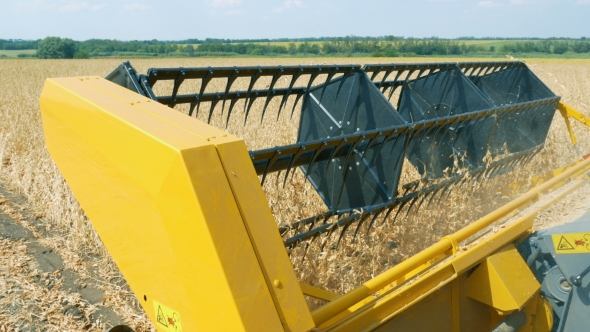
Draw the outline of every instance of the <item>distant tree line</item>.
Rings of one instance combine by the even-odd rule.
[[[24,50],[37,49],[39,40],[30,41],[18,39],[10,39],[8,40],[0,39],[0,50]]]
[[[462,37],[462,39],[442,39],[434,37],[421,39],[392,36],[370,37],[348,36],[292,39],[256,39],[238,40],[224,39],[189,39],[178,41],[160,41],[156,40],[132,41],[124,41],[104,39],[92,39],[84,41],[75,41],[67,38],[49,37],[42,40],[29,41],[16,39],[0,40],[0,50],[19,50],[36,49],[38,58],[80,58],[114,56],[134,56],[155,57],[162,56],[175,57],[247,55],[256,56],[353,56],[357,55],[372,56],[397,56],[466,55],[489,54],[500,52],[504,54],[523,53],[563,54],[567,52],[578,53],[590,53],[590,40],[585,38],[575,39],[556,38],[552,39],[522,39],[513,41],[496,38],[494,40],[507,40],[498,47],[466,42],[478,38],[470,37]],[[31,56],[29,53],[21,56]]]
[[[441,55],[472,55],[486,53],[494,53],[499,51],[505,53],[535,53],[562,54],[567,52],[582,53],[590,53],[590,41],[584,39],[573,41],[554,40],[520,41],[504,44],[499,50],[494,46],[486,46],[475,44],[469,44],[461,41],[435,38],[427,39],[416,39],[412,38],[404,39],[386,40],[375,38],[366,38],[362,39],[344,37],[318,43],[305,42],[299,43],[290,42],[286,45],[267,43],[226,43],[216,42],[200,44],[197,50],[201,52],[212,52],[231,53],[245,55],[299,55],[303,54],[318,55],[364,55],[393,57],[403,55],[418,55],[422,56]]]

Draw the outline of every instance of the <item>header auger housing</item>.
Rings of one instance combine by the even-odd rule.
[[[354,229],[354,238],[366,222],[369,230],[378,217],[399,216],[403,208],[406,214],[445,196],[453,185],[494,177],[530,160],[543,148],[556,108],[565,116],[586,122],[585,116],[564,104],[521,62],[450,63],[179,68],[153,68],[141,75],[126,61],[104,79],[96,77],[48,79],[41,99],[42,115],[49,151],[158,331],[175,331],[161,319],[176,315],[182,330],[320,331],[385,330],[393,328],[408,330],[497,330],[502,324],[534,331],[549,331],[553,325],[551,310],[558,310],[559,326],[566,326],[567,310],[589,309],[583,300],[548,301],[539,293],[554,281],[535,277],[522,257],[524,238],[530,233],[535,211],[464,251],[458,251],[458,244],[536,198],[538,193],[550,191],[590,169],[588,159],[571,167],[525,195],[437,243],[346,294],[339,295],[298,282],[284,247],[291,248],[324,235],[339,233],[338,243],[349,229]],[[281,174],[283,187],[298,167],[325,202],[326,212],[277,228],[260,186],[272,172]],[[272,121],[270,113],[298,121],[296,137],[285,145],[248,150],[242,140],[223,131],[231,125],[251,125],[253,121]],[[407,183],[401,183],[402,168],[413,168],[420,178]],[[303,294],[328,302],[310,313]],[[571,286],[582,290],[589,280],[574,268],[564,274],[580,273]],[[590,254],[580,253],[578,265],[590,265]],[[561,266],[559,254],[553,261],[534,266]],[[169,110],[174,106],[187,114]]]

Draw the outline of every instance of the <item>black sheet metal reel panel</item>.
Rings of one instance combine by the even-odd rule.
[[[388,213],[405,205],[418,207],[468,174],[488,177],[508,170],[515,165],[529,159],[543,147],[559,99],[521,62],[399,64],[280,66],[197,68],[151,68],[146,75],[138,74],[127,61],[106,78],[170,107],[187,103],[191,117],[199,113],[202,103],[209,102],[208,122],[220,101],[228,123],[231,116],[243,114],[245,126],[255,100],[264,100],[261,122],[273,98],[280,98],[277,118],[283,112],[290,97],[294,99],[291,115],[301,103],[297,138],[295,143],[250,152],[255,169],[263,183],[269,173],[283,171],[283,184],[298,166],[326,203],[327,212],[291,224],[300,232],[284,242],[290,246],[328,230],[342,229],[340,236],[353,224],[357,224],[355,235],[362,223],[368,220],[372,223],[381,213]],[[406,159],[415,167],[426,184],[421,187],[399,183],[403,164]],[[159,81],[173,82],[170,94],[156,95],[152,87]],[[179,94],[181,85],[191,80],[200,82],[199,90],[189,94]],[[225,89],[215,92],[204,92],[212,79],[225,79]],[[248,78],[248,88],[242,91],[231,89],[238,78]],[[267,88],[255,90],[256,83],[263,77],[270,81]],[[289,81],[288,87],[274,88],[281,79]],[[235,112],[238,101],[243,101],[243,112]]]

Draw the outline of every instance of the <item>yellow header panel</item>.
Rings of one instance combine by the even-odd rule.
[[[117,86],[99,78],[61,78],[47,80],[41,98],[41,107],[47,147],[73,192],[150,318],[159,331],[167,331],[167,327],[158,327],[157,322],[167,314],[174,322],[174,313],[182,317],[182,331],[275,331],[283,329],[268,286],[215,146],[207,140],[207,136],[222,135],[222,132],[139,96],[132,103],[99,86],[108,85],[117,90]],[[225,145],[243,144],[239,139],[227,135],[221,138]],[[182,121],[191,123],[192,129],[180,126],[178,116],[183,116]],[[158,316],[158,304],[163,312]]]

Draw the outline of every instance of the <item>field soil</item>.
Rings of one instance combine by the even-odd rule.
[[[45,79],[49,77],[108,75],[122,60],[98,59],[91,60],[0,60],[0,177],[0,331],[103,331],[118,324],[125,324],[137,331],[155,331],[129,287],[78,204],[45,148],[38,101]],[[334,241],[327,238],[316,241],[304,250],[299,247],[290,253],[296,273],[301,281],[339,293],[345,292],[430,245],[441,237],[459,229],[517,196],[519,192],[507,189],[512,182],[527,183],[533,174],[541,174],[576,161],[580,156],[570,142],[563,120],[557,111],[544,149],[529,163],[488,181],[455,187],[443,203],[433,204],[403,218],[380,220],[372,230],[361,228],[357,242],[344,235],[338,250],[332,250]],[[590,60],[541,60],[527,59],[528,66],[563,100],[585,114],[590,115]],[[270,176],[262,187],[279,227],[322,211],[326,208],[301,172],[297,172],[284,188],[278,178]],[[188,67],[330,63],[423,62],[425,58],[361,59],[357,58],[335,59],[177,59],[133,60],[132,65],[143,74],[151,67]],[[273,146],[292,140],[297,128],[296,120],[282,115],[278,121],[266,121],[246,128],[230,122],[227,131],[244,139],[250,149]],[[573,220],[590,208],[590,187],[586,186],[541,214],[537,219],[537,229]],[[590,153],[590,130],[574,122],[581,154]],[[427,59],[430,63],[478,59]],[[416,171],[404,170],[404,179],[411,179]],[[213,123],[220,125],[223,117],[215,115]],[[211,87],[223,91],[223,83]],[[310,300],[309,305],[313,308],[319,304]],[[261,111],[262,105],[258,105],[253,114]],[[204,121],[205,111],[198,118]]]

